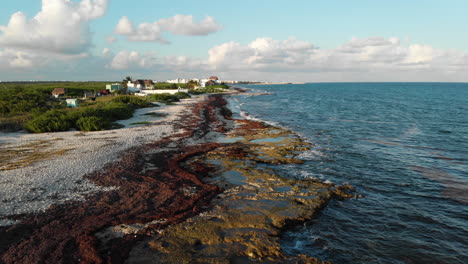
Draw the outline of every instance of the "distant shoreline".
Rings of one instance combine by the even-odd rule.
[[[263,82],[261,83],[257,83],[254,85],[279,85],[296,84],[304,84],[307,82]]]

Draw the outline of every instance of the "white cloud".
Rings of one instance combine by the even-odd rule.
[[[195,22],[193,16],[189,15],[175,15],[175,16],[157,21],[162,30],[170,32],[174,34],[183,35],[207,35],[218,31],[222,29],[222,26],[218,24],[214,18],[210,16],[206,16],[203,20],[198,23]]]
[[[7,48],[14,48],[20,50],[53,52],[59,54],[76,54],[85,53],[92,44],[91,39],[92,35],[89,29],[89,21],[103,16],[107,8],[108,0],[83,0],[79,2],[68,0],[42,0],[42,10],[29,20],[24,13],[20,12],[14,13],[6,26],[0,25],[0,47]]]
[[[28,54],[24,52],[9,49],[1,51],[0,52],[0,61],[2,61],[0,68],[31,68],[33,65],[33,58]]]
[[[138,52],[134,51],[128,51],[124,50],[117,53],[108,66],[112,69],[118,70],[137,69],[148,68],[153,66],[157,64],[158,59],[155,53],[150,53],[142,54]]]
[[[87,58],[90,56],[86,53],[76,54],[53,54],[45,52],[46,53],[37,53],[29,51],[7,48],[0,51],[0,61],[2,62],[0,65],[0,69],[6,70],[11,69],[16,69],[20,68],[24,69],[28,68],[45,67],[52,64],[59,62],[64,62],[69,64],[76,60]]]
[[[123,50],[116,54],[107,66],[109,68],[115,70],[121,70],[136,71],[140,70],[145,71],[187,71],[185,72],[201,71],[207,68],[206,63],[200,60],[194,59],[184,56],[157,56],[157,52],[150,52],[142,53],[135,51],[131,51]]]
[[[242,45],[235,42],[229,42],[216,46],[209,50],[209,54],[208,61],[213,69],[222,70],[233,69],[258,70],[278,68],[293,68],[304,65],[309,58],[315,53],[316,49],[311,43],[300,41],[294,38],[281,41],[270,38],[258,38],[247,45]]]
[[[370,38],[354,38],[340,46],[329,49],[319,49],[309,42],[300,41],[294,38],[286,40],[276,40],[269,38],[258,38],[247,44],[242,44],[235,42],[228,42],[215,46],[208,51],[208,65],[214,71],[230,74],[235,78],[258,76],[258,79],[266,79],[279,81],[284,80],[292,81],[296,78],[302,80],[347,81],[425,81],[468,80],[468,54],[458,51],[449,51],[436,49],[428,45],[412,44],[402,44],[398,38],[390,38],[372,37]]]
[[[198,23],[195,22],[193,16],[187,15],[176,15],[174,17],[163,19],[150,23],[141,23],[135,28],[132,22],[125,16],[120,19],[115,29],[115,33],[126,36],[132,41],[141,41],[167,43],[169,42],[163,37],[163,32],[169,32],[173,34],[193,36],[198,35],[207,35],[218,31],[222,29],[222,26],[218,24],[213,17],[208,16]]]
[[[131,35],[135,33],[135,30],[133,24],[128,18],[129,17],[123,16],[119,21],[115,29],[115,33],[123,35]]]
[[[437,57],[437,51],[433,48],[431,46],[425,45],[410,45],[408,49],[406,58],[405,59],[405,63],[414,64],[419,64],[431,62],[436,55]]]
[[[303,71],[318,72],[357,71],[396,70],[412,70],[420,68],[443,69],[448,65],[462,65],[466,60],[459,59],[468,56],[460,52],[451,53],[435,49],[427,45],[413,45],[403,46],[397,38],[384,38],[374,37],[360,39],[356,38],[334,49],[316,49],[312,43],[297,40],[293,38],[284,41],[267,38],[258,38],[245,46],[235,42],[229,42],[218,45],[209,50],[208,62],[212,69],[227,71],[232,70],[241,70],[248,71],[253,70],[266,72],[271,71]]]

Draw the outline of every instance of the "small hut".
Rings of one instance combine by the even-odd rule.
[[[55,88],[52,92],[51,94],[56,98],[61,97],[59,96],[64,96],[66,94],[65,89],[66,88]]]
[[[66,99],[67,106],[70,107],[74,108],[79,106],[78,101],[78,99]]]

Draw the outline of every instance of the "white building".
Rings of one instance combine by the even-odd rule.
[[[177,83],[175,84],[180,83],[184,83],[184,84],[188,82],[190,80],[183,78],[177,78],[173,80],[167,80],[167,83]]]
[[[199,83],[201,87],[206,87],[206,83],[211,80],[209,79],[201,79]]]
[[[165,93],[174,94],[178,92],[183,92],[188,93],[188,89],[184,89],[178,88],[180,89],[167,89],[161,90],[163,89],[151,90],[142,90],[138,93],[134,94],[136,95],[141,96],[146,96],[152,94],[160,94]]]

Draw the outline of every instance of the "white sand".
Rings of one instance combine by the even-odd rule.
[[[0,150],[4,147],[16,147],[33,142],[45,140],[55,142],[47,150],[73,149],[58,157],[42,160],[26,167],[12,170],[0,171],[0,226],[14,223],[6,217],[15,214],[41,212],[54,203],[62,203],[69,200],[81,200],[87,194],[99,191],[104,191],[112,189],[98,186],[82,177],[87,174],[102,169],[107,163],[116,161],[130,148],[158,140],[165,136],[176,133],[171,123],[179,121],[179,115],[188,109],[187,106],[201,99],[186,99],[176,105],[141,109],[137,110],[132,119],[120,121],[126,128],[114,130],[93,132],[84,132],[74,131],[38,134],[20,133],[0,133]],[[164,117],[156,117],[142,114],[149,112],[159,112],[169,114]],[[133,123],[142,121],[151,122],[153,125],[129,125]]]

